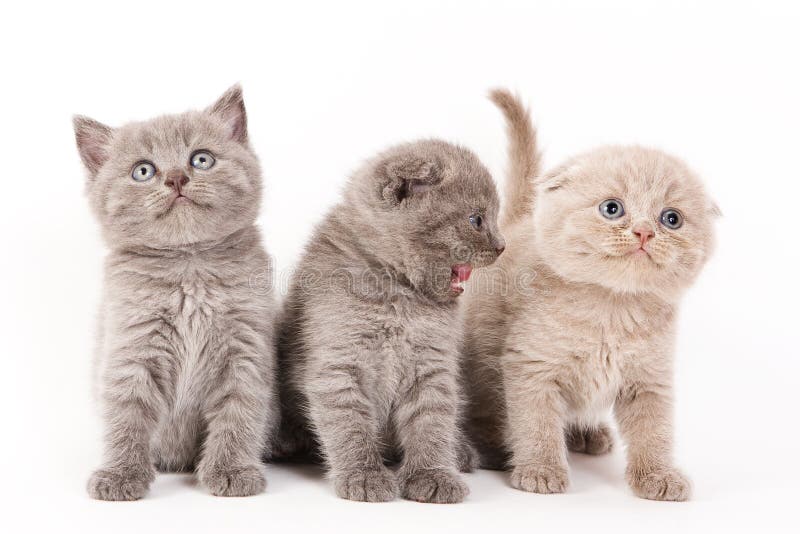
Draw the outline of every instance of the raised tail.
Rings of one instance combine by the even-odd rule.
[[[517,221],[530,211],[535,192],[534,179],[539,174],[541,156],[537,146],[537,133],[533,125],[528,111],[519,99],[506,89],[495,89],[490,92],[490,98],[501,110],[505,117],[507,125],[509,167],[507,173],[505,189],[504,205],[500,219],[500,227],[507,227]]]

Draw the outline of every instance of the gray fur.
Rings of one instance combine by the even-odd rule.
[[[156,468],[169,471],[195,470],[203,484],[215,495],[240,496],[261,493],[266,483],[261,462],[264,445],[278,418],[273,375],[275,371],[273,329],[275,306],[271,289],[271,266],[254,223],[259,207],[262,185],[257,158],[247,144],[245,112],[240,88],[234,87],[206,111],[166,116],[113,129],[81,116],[74,120],[79,151],[88,171],[87,193],[110,250],[105,269],[105,288],[100,319],[100,340],[96,363],[96,385],[103,408],[105,427],[105,462],[87,482],[91,497],[107,500],[132,500],[144,497]],[[132,168],[144,159],[152,162],[159,171],[149,181],[137,182],[131,178]],[[211,152],[217,163],[205,171],[189,165],[191,155],[199,148]],[[190,200],[177,201],[179,191],[168,187],[170,177],[188,179],[180,193]]]
[[[282,387],[283,423],[275,457],[282,458],[308,453],[325,459],[338,496],[363,501],[388,501],[400,493],[405,498],[427,502],[460,502],[469,492],[456,471],[473,460],[458,431],[461,403],[458,348],[462,332],[456,291],[451,288],[451,267],[464,262],[478,268],[492,263],[505,245],[497,229],[498,200],[491,176],[471,152],[441,141],[429,140],[397,146],[371,160],[350,180],[342,200],[317,228],[294,275],[281,324],[279,354]],[[469,216],[478,211],[485,221],[481,231],[470,225]],[[397,472],[385,467],[385,462],[400,459]]]

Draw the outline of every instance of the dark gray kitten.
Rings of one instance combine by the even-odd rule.
[[[105,462],[87,482],[91,497],[107,500],[133,500],[144,496],[155,473],[154,465],[163,470],[195,470],[203,484],[215,495],[240,496],[261,493],[266,485],[261,462],[265,439],[278,420],[274,383],[273,323],[276,308],[270,288],[271,267],[254,224],[260,205],[261,179],[258,162],[247,141],[246,114],[239,86],[228,91],[209,109],[158,118],[113,129],[85,117],[75,117],[74,124],[79,152],[88,172],[87,192],[111,252],[106,263],[96,381],[104,410],[105,428]]]
[[[345,191],[343,201],[328,214],[308,244],[290,288],[281,328],[279,354],[282,387],[283,423],[276,457],[304,454],[320,454],[328,464],[338,496],[361,501],[390,501],[400,492],[405,498],[427,502],[460,502],[469,491],[458,475],[459,453],[466,450],[458,429],[461,400],[459,384],[459,345],[462,330],[457,299],[472,268],[491,264],[505,247],[497,229],[498,197],[489,173],[471,152],[444,142],[432,140],[400,145],[379,155],[354,175]],[[385,467],[384,461],[402,457],[397,473]]]

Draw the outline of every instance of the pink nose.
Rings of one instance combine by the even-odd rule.
[[[181,171],[177,171],[173,170],[173,171],[168,172],[164,183],[166,186],[172,188],[176,193],[180,194],[182,187],[186,185],[189,181],[189,178]]]
[[[654,237],[654,231],[649,224],[638,223],[632,228],[632,232],[639,238],[642,246],[646,244],[648,240]]]

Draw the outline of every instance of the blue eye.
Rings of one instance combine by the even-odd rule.
[[[155,166],[151,163],[147,161],[142,161],[135,165],[132,171],[131,176],[135,181],[140,182],[144,182],[150,180],[155,175],[156,171]]]
[[[211,168],[215,163],[215,158],[209,152],[205,151],[196,151],[192,156],[190,160],[191,166],[197,169],[202,170],[207,170]]]
[[[601,213],[605,218],[613,220],[613,219],[617,219],[623,216],[625,212],[622,202],[616,199],[609,199],[604,201],[599,205],[599,209]]]
[[[681,227],[683,223],[683,218],[682,214],[678,211],[672,208],[668,208],[661,212],[660,220],[661,224],[670,229],[675,230]]]
[[[477,230],[479,230],[482,228],[483,220],[481,215],[479,214],[473,214],[469,216],[469,221],[472,226]]]

